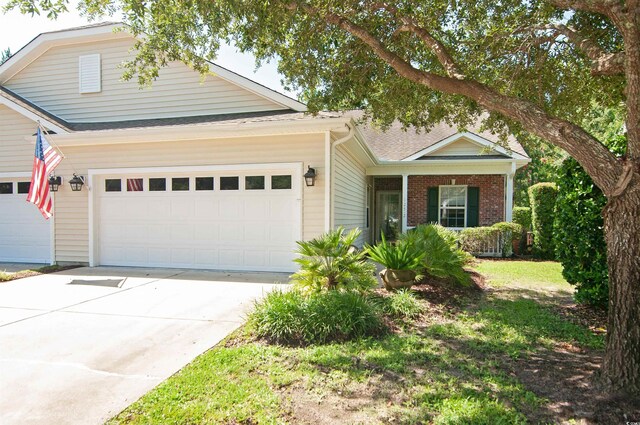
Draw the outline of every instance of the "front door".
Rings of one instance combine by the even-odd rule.
[[[386,240],[395,240],[401,232],[401,191],[377,191],[376,216],[376,240],[380,240],[383,234]]]

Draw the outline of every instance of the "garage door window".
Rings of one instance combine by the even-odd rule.
[[[220,190],[238,190],[239,188],[239,177],[235,176],[233,177],[221,177],[220,180]]]
[[[18,193],[21,194],[28,194],[30,189],[31,183],[29,182],[18,182]]]
[[[4,183],[0,183],[0,194],[12,194],[13,192],[13,183],[9,182],[2,182]]]
[[[127,191],[130,192],[138,192],[143,191],[143,179],[141,178],[134,178],[130,179],[127,179]]]
[[[271,185],[272,189],[291,189],[292,185],[291,184],[291,175],[275,175],[271,177]]]
[[[187,177],[183,178],[172,178],[172,190],[175,191],[189,191],[189,179],[190,178]]]
[[[245,179],[245,189],[248,190],[260,190],[265,189],[265,177],[263,176],[246,176]]]
[[[149,178],[149,191],[166,191],[166,178]]]
[[[214,190],[214,178],[212,177],[196,177],[196,185],[195,187],[196,191],[209,191]]]
[[[121,180],[119,179],[106,179],[105,182],[105,191],[108,192],[120,192],[121,190]]]

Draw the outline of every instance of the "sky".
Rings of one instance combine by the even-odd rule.
[[[50,20],[44,16],[21,15],[19,11],[11,11],[4,14],[0,11],[0,50],[10,49],[13,54],[34,38],[41,33],[85,25],[96,22],[89,22],[70,6],[70,12],[60,15],[57,20]],[[224,46],[220,51],[217,58],[214,62],[219,65],[275,90],[295,98],[295,94],[285,91],[280,82],[280,78],[274,62],[265,64],[254,73],[255,67],[255,61],[253,55],[240,53],[233,46]],[[103,19],[107,21],[118,21],[116,16]],[[4,6],[7,1],[0,1],[0,6]]]

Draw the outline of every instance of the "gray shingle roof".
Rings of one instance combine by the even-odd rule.
[[[52,114],[3,86],[0,86],[0,95],[7,97],[60,126],[71,131],[92,131],[158,127],[163,126],[195,125],[213,123],[238,125],[262,122],[286,122],[332,118],[349,117],[359,120],[362,116],[362,111],[334,112],[321,112],[313,116],[307,113],[290,110],[269,111],[246,113],[209,115],[107,122],[70,123]],[[429,147],[442,140],[459,132],[457,128],[441,123],[435,126],[427,132],[417,132],[413,129],[404,130],[399,122],[394,122],[388,130],[382,131],[370,122],[358,122],[358,127],[365,137],[365,141],[376,157],[381,160],[401,160]],[[495,143],[500,144],[498,136],[487,131],[479,131],[479,124],[467,130]],[[510,137],[507,142],[510,149],[523,155],[528,156],[523,148],[514,138]]]
[[[401,160],[411,156],[447,138],[460,132],[460,130],[443,122],[436,125],[428,131],[417,131],[413,128],[403,129],[401,123],[396,121],[387,130],[383,131],[370,122],[358,125],[365,138],[367,143],[377,158],[383,160]],[[480,131],[480,121],[466,130],[497,144],[502,145],[499,136],[488,131]],[[508,149],[528,157],[524,150],[514,137],[509,137],[507,141]],[[362,111],[351,111],[346,113],[359,120],[362,116]]]

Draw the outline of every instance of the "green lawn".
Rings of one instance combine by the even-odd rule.
[[[562,266],[559,262],[545,261],[540,262],[518,261],[507,261],[499,260],[493,261],[485,260],[479,262],[475,268],[479,272],[487,277],[493,287],[508,287],[513,288],[518,287],[523,288],[558,291],[569,293],[573,293],[573,287],[566,282],[562,275]]]
[[[512,424],[555,421],[543,407],[550,402],[519,382],[512,365],[559,346],[600,350],[604,343],[603,337],[564,320],[550,307],[549,295],[560,291],[563,298],[572,289],[562,279],[559,265],[553,263],[510,261],[483,261],[476,267],[496,289],[481,296],[462,297],[444,304],[422,299],[423,317],[403,329],[380,339],[298,348],[273,346],[243,338],[240,331],[229,344],[215,347],[136,402],[108,423],[115,424],[277,424],[282,423],[347,424]],[[538,292],[546,302],[536,299]]]

